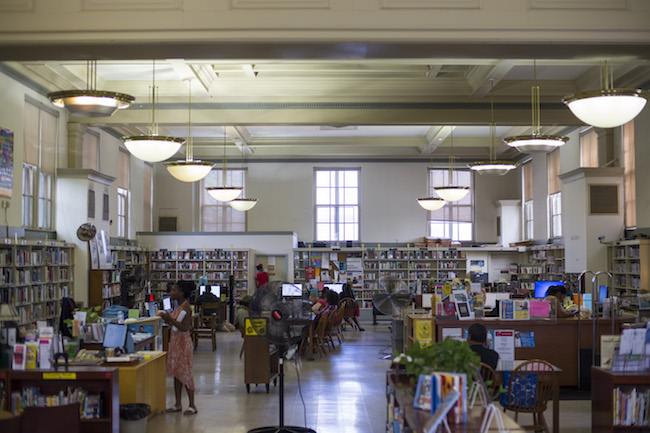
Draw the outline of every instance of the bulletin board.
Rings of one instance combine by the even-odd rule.
[[[13,164],[14,136],[13,132],[7,129],[0,127],[0,145],[1,149],[0,164],[0,196],[11,198],[13,190]]]

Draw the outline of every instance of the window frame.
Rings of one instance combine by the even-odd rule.
[[[549,194],[548,199],[549,221],[549,238],[560,238],[563,236],[562,219],[562,192],[560,192]]]
[[[38,219],[38,229],[49,230],[53,228],[53,200],[54,180],[54,176],[43,172],[39,172],[38,191],[38,209],[37,213]]]
[[[433,225],[442,223],[443,227],[443,234],[442,238],[449,238],[453,241],[462,242],[473,242],[476,237],[475,208],[476,201],[474,195],[474,173],[472,170],[454,169],[455,177],[454,184],[461,186],[469,186],[470,188],[468,195],[470,203],[461,203],[464,199],[458,202],[446,202],[440,210],[434,211],[427,211],[427,235],[431,237],[438,237],[433,230]],[[439,172],[446,186],[449,173],[449,167],[429,167],[427,170],[427,182],[430,197],[437,197],[434,187],[443,186],[434,184],[434,176],[433,172]],[[469,222],[453,218],[453,214],[458,215],[461,208],[469,208],[470,220]],[[461,224],[469,224],[471,235],[469,239],[460,239]],[[458,173],[469,174],[469,185],[464,185],[458,178]],[[436,212],[442,212],[446,217],[443,219],[432,219]],[[454,232],[458,235],[454,237]]]
[[[129,214],[128,210],[129,206],[129,197],[130,193],[127,189],[118,187],[117,190],[117,237],[127,238],[129,233]]]
[[[34,222],[37,218],[36,214],[35,197],[37,193],[36,178],[36,173],[38,173],[38,168],[31,164],[23,162],[22,177],[21,205],[22,207],[22,226],[28,228],[34,228]],[[31,191],[26,191],[27,185],[31,185]],[[29,181],[27,181],[26,175],[29,176]],[[29,209],[25,209],[27,204]]]
[[[361,237],[361,208],[360,204],[361,196],[361,167],[314,167],[313,180],[313,190],[314,196],[313,207],[314,211],[313,222],[313,237],[315,241],[326,242],[360,241]],[[318,192],[319,188],[335,189],[334,197],[335,203],[331,204],[318,204]],[[338,185],[339,175],[341,172],[352,172],[356,173],[356,187],[350,187],[342,186]],[[345,197],[345,188],[349,189],[354,188],[356,191],[356,204],[347,204],[339,202],[339,197]],[[318,173],[330,172],[330,179],[334,177],[336,185],[332,186],[318,186]],[[349,222],[339,222],[340,210],[347,209],[352,209],[353,215],[356,215],[356,221]],[[323,239],[319,237],[319,225],[326,225],[330,226],[328,239]],[[330,209],[330,221],[319,222],[319,210]],[[356,237],[348,238],[345,234],[345,225],[352,225],[352,231],[356,233]],[[344,228],[342,233],[340,233],[341,224]]]

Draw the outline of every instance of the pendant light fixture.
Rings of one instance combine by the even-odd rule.
[[[224,135],[223,148],[222,173],[222,186],[212,187],[207,187],[206,189],[212,198],[221,202],[230,202],[239,196],[244,189],[240,187],[227,187],[227,167],[226,144],[226,127],[223,126]]]
[[[100,91],[96,90],[97,80],[97,62],[94,60],[88,60],[86,68],[86,90],[69,90],[54,92],[48,94],[52,104],[60,108],[65,108],[72,116],[79,117],[107,117],[112,115],[116,110],[128,108],[135,99],[132,95],[109,91]]]
[[[602,128],[610,128],[622,125],[634,119],[643,109],[647,102],[648,94],[640,89],[630,89],[614,88],[613,81],[613,69],[606,60],[600,69],[600,79],[601,89],[568,95],[563,98],[563,102],[567,105],[573,114],[586,124]]]
[[[158,135],[158,126],[156,114],[156,106],[158,95],[158,90],[155,84],[155,60],[153,60],[153,67],[151,93],[151,122],[148,135],[130,136],[121,137],[129,152],[139,159],[149,162],[159,162],[170,158],[177,152],[185,140],[181,138]]]
[[[201,180],[209,174],[214,164],[211,162],[196,160],[193,159],[193,145],[192,126],[191,107],[192,101],[191,97],[192,93],[192,81],[190,78],[189,83],[188,122],[188,135],[185,146],[186,155],[185,160],[181,160],[170,162],[166,162],[165,165],[170,174],[177,179],[184,182],[195,182]]]
[[[453,131],[455,127],[452,127],[450,134],[451,142],[451,154],[449,157],[448,186],[434,187],[437,194],[447,202],[454,202],[463,199],[469,192],[470,188],[465,186],[454,185],[453,175],[454,173],[455,157],[453,154]]]
[[[429,211],[434,211],[439,209],[443,207],[445,203],[445,200],[439,197],[427,196],[429,197],[418,198],[417,201],[420,206],[425,209]],[[433,165],[433,150],[431,156],[431,165]],[[429,175],[430,178],[430,172]]]
[[[242,197],[235,198],[228,203],[234,209],[240,211],[247,211],[252,209],[257,203],[258,199],[251,198],[247,198],[243,197],[244,185],[244,173],[245,175],[244,166],[244,149],[242,146],[242,170],[241,168],[242,176]]]
[[[491,106],[490,113],[491,111],[490,126],[490,143],[489,145],[490,161],[481,161],[468,164],[469,168],[481,174],[504,175],[516,167],[516,163],[505,161],[500,161],[496,160],[496,152],[494,144],[496,132],[496,126],[494,120],[493,82],[492,80],[490,93],[491,99]]]
[[[502,140],[509,146],[514,147],[522,153],[541,152],[550,152],[559,147],[564,145],[569,140],[566,136],[544,135],[541,134],[541,115],[540,92],[536,79],[536,59],[533,62],[533,69],[534,81],[531,90],[532,112],[532,135],[526,135],[507,137]]]

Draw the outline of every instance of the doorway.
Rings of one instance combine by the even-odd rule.
[[[254,264],[255,268],[258,264],[262,264],[269,277],[269,281],[287,281],[287,255],[270,255],[256,254]],[[258,271],[254,268],[255,273]]]

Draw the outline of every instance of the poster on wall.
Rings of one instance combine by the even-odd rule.
[[[106,232],[102,229],[98,234],[99,238],[97,243],[100,268],[103,269],[112,269],[112,263],[111,252],[109,248],[108,239]]]
[[[91,260],[91,268],[95,270],[100,269],[99,265],[98,244],[97,240],[98,242],[97,236],[94,236],[93,238],[88,241]]]
[[[0,196],[11,198],[13,190],[13,143],[14,136],[13,132],[7,129],[0,127],[0,144],[1,148],[0,171]]]

